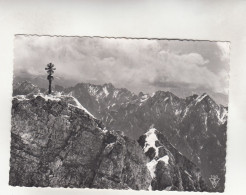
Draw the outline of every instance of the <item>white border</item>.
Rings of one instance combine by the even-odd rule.
[[[116,191],[110,190],[88,190],[78,189],[24,188],[8,186],[8,179],[10,148],[10,128],[13,58],[13,42],[14,34],[32,34],[96,36],[131,37],[194,39],[203,40],[218,40],[231,42],[231,60],[229,110],[227,153],[227,158],[226,189],[224,194],[244,194],[246,191],[245,185],[246,181],[245,171],[246,159],[245,153],[246,127],[245,119],[246,115],[246,25],[245,21],[246,15],[246,1],[233,0],[229,1],[213,0],[169,0],[141,0],[123,1],[116,0],[92,1],[78,1],[74,0],[66,1],[33,1],[25,0],[17,1],[0,1],[0,77],[1,81],[0,90],[0,128],[1,132],[0,141],[0,152],[1,156],[0,165],[0,194],[53,194],[57,193],[62,194],[79,194],[83,193],[90,194],[115,194]],[[166,192],[128,191],[117,191],[118,195],[127,193],[134,194],[160,194]],[[187,192],[168,192],[171,194],[182,194]],[[192,194],[201,194],[199,193],[189,193]]]

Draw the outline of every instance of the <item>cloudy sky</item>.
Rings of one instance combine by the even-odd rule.
[[[65,79],[73,79],[79,82],[87,82],[97,84],[111,83],[117,87],[124,87],[136,93],[141,91],[151,93],[157,90],[163,90],[176,91],[181,90],[189,92],[199,90],[204,92],[209,91],[215,93],[228,94],[229,52],[230,48],[230,44],[226,42],[194,41],[143,39],[106,38],[72,37],[27,36],[18,35],[15,38],[14,65],[14,76],[21,76],[22,74],[41,75],[45,75],[45,66],[50,62],[54,63],[56,67],[55,75]]]

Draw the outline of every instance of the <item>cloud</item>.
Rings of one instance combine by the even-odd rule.
[[[217,45],[220,51],[220,57],[221,61],[228,62],[230,59],[230,42],[217,42]]]
[[[80,82],[91,82],[97,84],[101,84],[111,82],[117,87],[123,87],[136,92],[142,91],[150,93],[156,90],[162,90],[168,87],[173,88],[191,89],[196,88],[208,89],[217,92],[225,93],[228,88],[228,75],[227,66],[222,66],[227,63],[228,48],[223,43],[219,44],[215,42],[183,41],[154,40],[140,39],[91,38],[85,37],[55,37],[17,36],[15,40],[15,48],[14,75],[21,75],[21,72],[28,72],[33,75],[40,75],[45,74],[44,68],[46,64],[50,62],[54,63],[57,69],[55,74],[65,79],[74,79]]]
[[[155,78],[154,83],[158,82],[169,83],[173,82],[176,86],[179,82],[181,87],[184,84],[188,85],[193,88],[202,87],[207,87],[214,88],[214,90],[218,90],[216,84],[217,79],[215,74],[209,70],[206,66],[209,60],[204,59],[201,55],[197,53],[193,53],[185,54],[181,55],[173,53],[161,51],[160,54],[161,55],[158,61],[163,62],[159,64],[158,70]]]

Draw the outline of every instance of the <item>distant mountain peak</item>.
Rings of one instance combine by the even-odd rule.
[[[38,88],[39,87],[33,84],[29,81],[25,80],[26,81],[15,83],[13,83],[13,93],[14,97],[16,95],[25,95],[31,93],[39,93],[40,91],[40,89]]]
[[[177,96],[172,93],[173,92],[167,91],[161,91],[159,90],[155,92],[155,95],[160,96]]]
[[[207,93],[203,93],[203,94],[197,97],[196,99],[196,103],[195,104],[199,103],[200,102],[209,95],[205,94]]]
[[[201,104],[205,106],[206,108],[207,106],[207,111],[208,111],[213,108],[216,109],[218,109],[220,106],[217,104],[216,103],[207,93],[203,93],[203,94],[199,96],[194,100],[195,104],[195,105],[199,105]]]
[[[102,85],[110,89],[114,89],[115,88],[113,84],[111,83],[106,83]]]

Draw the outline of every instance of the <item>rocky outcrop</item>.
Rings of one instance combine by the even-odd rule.
[[[71,94],[97,118],[101,120],[109,130],[117,129],[123,131],[129,138],[138,139],[153,123],[160,132],[166,136],[170,143],[190,160],[199,166],[206,183],[212,187],[210,180],[211,175],[218,175],[220,180],[214,191],[224,191],[225,176],[226,142],[227,137],[226,133],[227,129],[227,113],[228,108],[218,104],[207,94],[197,95],[193,95],[186,98],[179,98],[170,92],[158,91],[150,95],[142,93],[136,95],[125,89],[117,89],[112,84],[98,85],[94,85],[87,83],[80,83],[73,87],[67,88],[56,87],[56,89],[61,91],[66,94]]]
[[[197,95],[193,95],[186,98],[180,98],[170,92],[158,91],[151,95],[141,93],[137,96],[127,91],[115,88],[111,85],[106,85],[102,86],[86,84],[80,84],[70,89],[66,92],[72,92],[86,108],[93,111],[94,114],[100,118],[108,129],[118,129],[122,131],[129,137],[136,139],[141,135],[145,133],[145,129],[148,129],[152,124],[164,134],[173,145],[189,159],[200,167],[206,183],[212,187],[211,183],[209,179],[211,175],[218,175],[220,182],[213,191],[224,191],[225,175],[226,142],[227,118],[227,108],[218,104],[207,94]]]
[[[141,136],[138,141],[144,151],[146,155],[149,159],[147,166],[150,172],[151,172],[152,180],[150,188],[153,190],[167,190],[190,191],[208,191],[209,189],[205,184],[200,171],[198,167],[179,152],[169,143],[165,136],[155,129],[151,128],[148,132]]]
[[[147,190],[151,182],[151,177],[146,165],[147,159],[141,148],[137,142],[128,138],[119,132],[105,130],[101,122],[98,120],[79,104],[77,100],[71,96],[61,96],[28,95],[30,96],[17,96],[13,98],[12,113],[10,174],[9,184],[15,186],[66,187],[89,188],[98,188]]]

